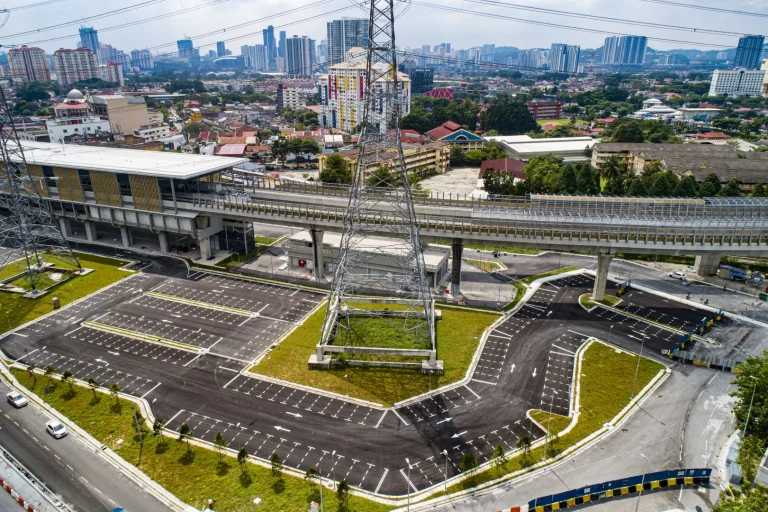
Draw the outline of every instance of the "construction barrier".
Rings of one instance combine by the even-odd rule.
[[[687,469],[656,472],[592,485],[548,496],[545,496],[529,501],[528,506],[529,512],[547,512],[560,510],[594,501],[598,501],[641,491],[686,485],[708,485],[712,469],[706,468],[702,469]]]
[[[719,322],[725,320],[725,313],[721,310],[716,313],[711,314],[703,318],[693,330],[683,336],[675,345],[671,350],[692,349],[695,343],[694,335],[702,335],[713,326],[715,322]]]
[[[34,509],[32,505],[26,502],[24,498],[18,495],[16,491],[6,482],[0,477],[0,486],[5,489],[12,498],[21,506],[24,511],[30,512],[34,512]]]
[[[671,359],[676,360],[681,362],[698,366],[707,367],[728,372],[739,373],[738,366],[742,363],[740,361],[713,356],[709,356],[700,354],[694,354],[690,352],[682,350],[671,350],[666,355]]]

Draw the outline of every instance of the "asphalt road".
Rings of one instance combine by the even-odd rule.
[[[55,439],[45,432],[45,423],[51,418],[32,405],[17,410],[4,400],[0,405],[0,431],[4,447],[30,471],[75,510],[84,511],[108,511],[117,506],[122,507],[128,512],[158,512],[170,510],[152,496],[118,471],[97,453],[72,433],[61,439]],[[4,396],[11,389],[0,383],[0,393]]]

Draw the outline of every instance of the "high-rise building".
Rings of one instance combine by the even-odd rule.
[[[269,61],[269,70],[277,70],[276,62],[276,58],[278,57],[276,44],[274,32],[274,28],[271,24],[265,29],[263,29],[263,38],[264,44],[267,48],[268,57]]]
[[[645,63],[646,52],[647,48],[647,38],[643,36],[612,36],[605,39],[605,43],[603,49],[602,63],[609,65],[641,65]]]
[[[99,78],[96,56],[89,48],[79,48],[74,50],[68,49],[60,49],[53,53],[53,61],[58,83],[63,86],[83,80],[87,80],[93,78]]]
[[[541,69],[543,68],[547,61],[546,56],[542,49],[528,49],[519,51],[519,66],[524,68]]]
[[[149,70],[154,67],[153,58],[151,52],[147,49],[142,50],[131,50],[131,66],[138,68],[141,70]]]
[[[351,132],[362,121],[364,85],[364,79],[366,72],[366,61],[365,56],[356,56],[362,48],[352,48],[348,53],[348,59],[344,62],[329,66],[327,75],[320,77],[317,82],[320,104],[319,122],[325,127],[339,129],[346,132]],[[398,84],[402,89],[400,98],[402,115],[410,114],[411,98],[411,81],[408,75],[398,72]],[[374,115],[374,121],[378,126],[379,130],[383,132],[390,128],[384,123],[379,123],[377,119],[385,120],[389,119],[392,104],[377,105]],[[373,85],[375,89],[392,86],[388,78],[383,78]],[[386,70],[386,63],[375,63],[378,72]]]
[[[734,62],[734,68],[742,68],[755,70],[760,68],[762,59],[764,40],[764,36],[760,35],[749,35],[739,39],[739,41]]]
[[[10,70],[11,77],[25,82],[34,82],[32,81],[46,82],[50,81],[50,73],[45,52],[42,48],[22,46],[18,48],[9,49],[7,54]]]
[[[286,40],[286,57],[285,64],[287,74],[292,77],[311,77],[313,73],[313,63],[315,60],[315,45],[314,41],[306,36],[294,36]]]
[[[414,95],[418,95],[426,93],[434,88],[434,69],[425,67],[415,69],[410,72],[410,76],[412,85],[412,92]]]
[[[280,31],[279,33],[278,56],[284,59],[286,58],[286,31]]]
[[[264,45],[243,45],[241,48],[241,54],[243,57],[243,64],[245,68],[252,69],[255,71],[263,71],[268,69],[268,60],[267,47]]]
[[[97,30],[91,27],[79,27],[80,41],[80,46],[84,48],[89,48],[95,55],[98,52],[100,45],[98,38]]]
[[[317,58],[319,64],[324,64],[328,62],[328,44],[327,39],[323,39],[317,46]]]
[[[334,20],[327,23],[328,59],[328,63],[332,65],[344,61],[347,52],[354,47],[359,47],[365,49],[368,47],[369,19],[342,18],[341,20]]]
[[[578,71],[578,65],[580,54],[580,46],[574,45],[569,45],[560,43],[556,43],[551,45],[550,60],[550,70],[558,72],[575,73]]]
[[[278,84],[276,98],[277,112],[282,112],[287,107],[293,109],[300,109],[306,107],[306,101],[304,96],[300,92],[298,88],[290,88],[286,87],[282,84]]]
[[[102,64],[98,66],[99,78],[105,81],[119,84],[120,86],[124,86],[124,81],[123,68],[121,64],[113,61],[107,61],[106,64]]]
[[[180,58],[185,59],[191,63],[189,64],[197,64],[199,61],[199,49],[195,48],[191,39],[187,38],[186,39],[178,40],[177,41],[178,54]]]
[[[762,95],[766,72],[765,70],[751,70],[744,68],[737,68],[732,70],[715,70],[712,78],[709,96],[740,96],[757,97]]]
[[[216,48],[217,56],[220,57],[226,56],[226,50],[225,43],[224,41],[220,41],[216,43]]]

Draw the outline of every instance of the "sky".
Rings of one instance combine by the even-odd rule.
[[[608,34],[587,32],[571,29],[576,27],[650,37],[649,46],[655,49],[696,48],[707,50],[736,47],[738,35],[704,34],[692,31],[641,26],[523,10],[516,6],[529,6],[630,20],[653,22],[699,30],[705,29],[757,34],[768,32],[768,0],[673,0],[677,2],[758,13],[765,17],[719,13],[653,3],[646,0],[457,0],[416,0],[409,6],[402,0],[396,0],[400,15],[396,23],[398,46],[415,48],[447,42],[459,49],[488,44],[526,48],[548,47],[553,43],[579,44],[584,48],[600,47]],[[263,44],[261,30],[270,24],[275,26],[275,31],[286,30],[289,35],[306,35],[318,41],[326,38],[326,22],[343,17],[367,17],[367,12],[354,0],[134,0],[123,2],[112,0],[55,0],[49,5],[13,11],[18,8],[45,0],[8,0],[4,7],[11,10],[8,20],[0,30],[0,42],[3,46],[27,44],[52,52],[60,48],[76,48],[79,38],[77,30],[80,25],[92,26],[99,31],[99,40],[125,51],[147,48],[153,51],[175,51],[175,40],[188,36],[205,54],[221,39],[236,56],[242,44]],[[563,27],[542,26],[506,19],[496,19],[478,15],[480,13],[557,24]],[[147,3],[140,8],[97,19],[82,20],[109,11]],[[163,19],[143,22],[129,27],[109,29],[114,26],[176,12],[183,12]],[[48,28],[68,22],[78,22],[71,25]],[[675,41],[658,41],[653,37]]]

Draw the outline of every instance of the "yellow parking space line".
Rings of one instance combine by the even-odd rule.
[[[24,433],[29,435],[29,433],[26,429],[22,428],[22,429]]]
[[[20,425],[17,421],[13,421],[14,424],[18,427],[20,427]]]
[[[89,483],[89,481],[85,478],[81,476],[80,478],[86,483]]]
[[[72,471],[74,471],[74,469],[68,464],[66,464],[66,467]]]
[[[224,306],[222,306],[206,302],[183,298],[171,295],[168,295],[156,292],[146,292],[145,295],[166,300],[194,306],[226,312],[243,316],[252,317],[254,313],[246,310]]]
[[[46,451],[50,451],[50,449],[45,445],[43,445],[43,447]]]
[[[39,441],[35,436],[31,436],[32,438],[35,442],[39,442]]]
[[[61,458],[56,454],[54,454],[54,456],[57,460],[61,461]]]
[[[143,333],[96,322],[86,321],[81,324],[92,329],[93,329],[151,343],[167,346],[173,348],[190,352],[197,354],[200,353],[200,347]]]

